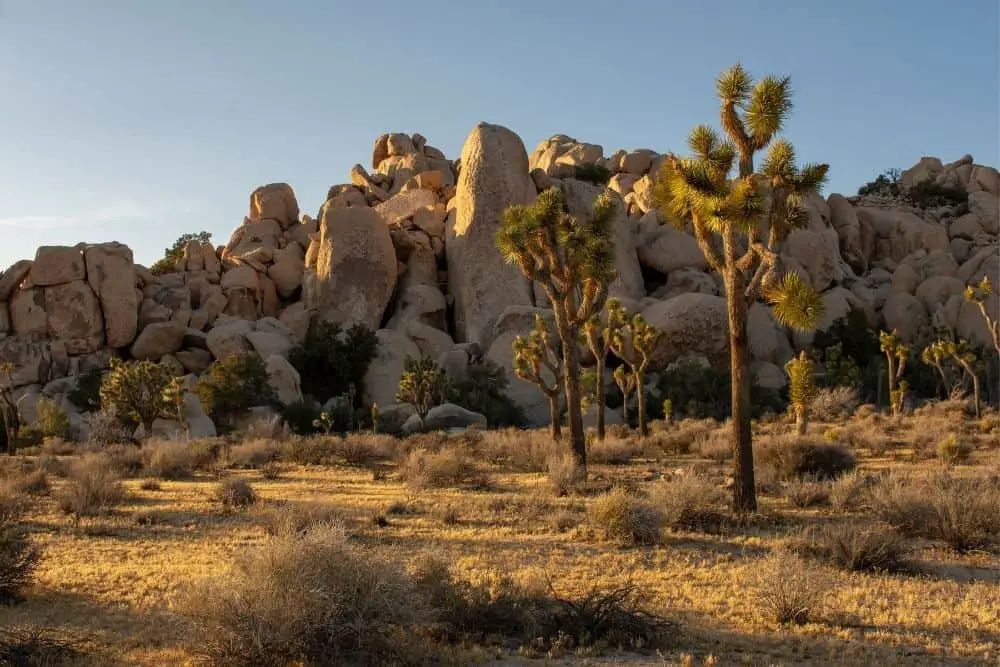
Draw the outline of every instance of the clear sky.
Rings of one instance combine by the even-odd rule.
[[[982,164],[998,163],[998,0],[664,0],[601,2],[586,0],[441,0],[358,2],[287,0],[0,0],[0,267],[33,254],[39,244],[117,240],[132,245],[138,262],[151,263],[183,232],[209,230],[220,245],[243,219],[253,187],[282,180],[293,185],[303,211],[315,215],[330,184],[344,182],[353,163],[369,165],[372,143],[384,131],[419,132],[454,159],[469,131],[479,120],[506,125],[521,136],[530,152],[539,141],[558,132],[604,146],[606,155],[621,147],[679,151],[691,125],[718,120],[713,77],[739,59],[754,74],[790,74],[797,108],[786,130],[803,159],[831,164],[830,191],[849,193],[887,167],[908,167],[924,154],[952,161],[969,152]]]

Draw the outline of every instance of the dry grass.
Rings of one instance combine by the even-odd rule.
[[[727,515],[728,433],[721,425],[685,421],[653,433],[640,455],[621,465],[591,463],[585,486],[568,473],[567,496],[552,493],[546,462],[568,446],[551,444],[544,432],[486,432],[470,440],[432,435],[377,444],[372,436],[359,436],[374,454],[363,469],[349,462],[334,438],[288,438],[275,442],[282,473],[277,479],[265,479],[263,468],[224,470],[226,480],[250,482],[257,501],[245,511],[226,511],[214,494],[220,479],[197,469],[190,477],[147,485],[138,446],[109,447],[111,468],[128,497],[77,523],[60,512],[59,501],[77,483],[78,467],[93,454],[43,454],[8,459],[2,467],[4,484],[44,469],[51,496],[19,494],[26,539],[43,553],[20,605],[0,609],[0,627],[50,628],[47,637],[63,643],[84,637],[102,665],[189,665],[206,652],[177,603],[206,577],[233,591],[240,580],[229,575],[229,565],[286,538],[300,542],[332,522],[348,532],[346,545],[362,554],[379,553],[397,565],[418,593],[407,604],[429,605],[435,613],[420,619],[418,634],[444,653],[433,658],[463,664],[515,665],[535,656],[554,664],[703,665],[769,664],[993,665],[1000,650],[1000,552],[992,526],[1000,468],[992,422],[942,416],[939,411],[892,420],[884,414],[810,426],[810,440],[820,441],[827,428],[839,427],[837,442],[855,452],[858,470],[826,483],[831,507],[799,507],[787,496],[799,492],[799,477],[775,485],[781,494],[758,496],[764,521],[735,522]],[[819,535],[824,526],[865,529],[880,520],[895,526],[921,576],[901,576],[867,568],[874,540],[849,541],[839,557]],[[617,485],[628,500],[617,507],[648,505],[660,518],[663,536],[607,540],[594,520],[596,507],[616,507],[591,490]],[[414,488],[398,474],[413,450],[436,455],[454,450],[491,482]],[[976,445],[967,463],[943,471],[934,449],[949,432]],[[681,625],[667,646],[654,644],[640,610]],[[414,568],[427,550],[439,554],[438,576],[415,577]],[[790,431],[787,421],[758,424],[757,445]],[[599,618],[624,619],[601,639],[587,638]],[[811,535],[818,550],[797,559],[785,553]],[[691,446],[657,443],[657,437],[685,430]],[[701,454],[704,442],[719,442],[726,452],[718,461]],[[880,456],[867,447],[868,440],[886,444]],[[769,552],[786,565],[766,569]],[[422,638],[411,655],[429,657]],[[917,440],[931,455],[912,456]],[[925,443],[917,436],[934,432],[936,438]],[[444,523],[450,507],[458,523]],[[550,629],[564,622],[566,635]]]
[[[71,466],[68,479],[68,484],[64,486],[58,498],[59,506],[64,513],[73,514],[76,518],[94,516],[103,513],[123,501],[127,495],[126,490],[108,458],[101,455],[86,455]]]
[[[590,508],[589,520],[592,526],[601,532],[606,539],[629,544],[653,544],[659,540],[663,521],[663,516],[657,507],[623,488],[617,487],[597,497]]]

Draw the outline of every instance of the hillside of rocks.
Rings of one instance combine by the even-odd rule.
[[[529,154],[519,137],[504,127],[481,123],[470,132],[458,159],[450,160],[418,134],[385,134],[375,141],[369,167],[354,165],[347,183],[333,185],[315,217],[302,213],[290,184],[266,184],[251,192],[247,216],[223,247],[189,242],[173,271],[159,276],[135,262],[129,246],[116,242],[43,247],[0,273],[0,361],[14,364],[8,381],[28,419],[37,396],[48,395],[66,408],[77,425],[86,421],[65,398],[77,375],[107,366],[113,357],[154,360],[172,366],[178,375],[201,373],[215,360],[240,351],[260,354],[284,403],[301,399],[298,377],[286,358],[314,320],[365,325],[378,332],[379,352],[365,380],[366,401],[391,407],[405,358],[429,353],[454,374],[471,361],[486,355],[508,369],[511,395],[536,425],[547,421],[547,403],[537,387],[512,377],[511,341],[531,328],[536,311],[544,313],[544,296],[501,258],[493,243],[502,211],[511,204],[528,203],[544,188],[561,187],[570,213],[585,214],[604,187],[576,179],[578,167],[599,164],[611,171],[608,187],[621,199],[614,225],[618,278],[609,291],[665,333],[654,356],[658,371],[684,356],[725,364],[727,358],[727,322],[720,278],[709,271],[693,235],[662,224],[652,204],[652,177],[663,157],[652,149],[605,153],[604,147],[556,134]],[[855,310],[863,313],[871,329],[897,329],[905,340],[914,340],[931,322],[981,346],[990,339],[976,307],[963,301],[963,287],[986,276],[1000,285],[1000,173],[966,156],[950,164],[927,157],[900,175],[904,188],[930,182],[967,191],[968,205],[917,207],[899,197],[818,195],[808,199],[809,225],[792,233],[782,247],[782,263],[824,294],[822,331]],[[786,380],[781,366],[813,338],[776,326],[767,306],[759,303],[750,310],[750,340],[757,383],[778,389]]]

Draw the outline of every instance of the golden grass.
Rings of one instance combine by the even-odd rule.
[[[102,665],[190,665],[186,628],[172,605],[193,581],[224,573],[235,555],[262,543],[274,528],[273,507],[320,504],[363,536],[376,536],[410,560],[432,550],[470,578],[497,568],[522,580],[551,579],[564,596],[630,579],[652,595],[655,610],[681,625],[676,644],[657,653],[621,654],[611,648],[601,655],[554,655],[548,664],[700,665],[781,664],[897,665],[994,664],[1000,659],[1000,557],[994,550],[959,554],[939,543],[916,539],[911,559],[921,567],[922,576],[856,573],[821,566],[825,588],[821,604],[803,624],[780,625],[759,606],[761,564],[809,526],[868,517],[854,509],[796,508],[786,497],[761,495],[761,516],[708,532],[685,529],[665,530],[657,544],[624,546],[604,540],[587,519],[601,494],[587,488],[564,497],[553,494],[543,465],[531,472],[513,457],[489,456],[491,432],[468,453],[491,483],[473,488],[414,489],[398,477],[397,466],[385,460],[349,465],[342,456],[329,465],[285,464],[279,479],[267,479],[261,470],[229,469],[224,476],[251,482],[259,503],[249,511],[227,511],[217,499],[218,475],[199,470],[191,479],[161,481],[158,488],[144,488],[140,478],[126,479],[127,499],[104,515],[74,521],[59,511],[56,499],[68,481],[51,476],[52,497],[32,497],[25,523],[44,555],[24,604],[0,608],[0,626],[50,627],[60,637],[81,640]],[[860,473],[898,472],[930,477],[944,470],[953,475],[985,478],[1000,472],[996,429],[992,425],[931,413],[894,420],[882,417],[809,427],[817,440],[833,425],[839,428],[838,439],[857,453]],[[658,503],[660,486],[689,472],[723,486],[729,464],[697,453],[678,454],[676,441],[661,449],[653,438],[625,465],[592,465],[594,484],[624,486]],[[969,463],[950,467],[934,456],[940,433],[951,431],[975,445]],[[507,433],[499,434],[504,452],[525,450],[533,461],[546,450],[545,433]],[[471,654],[501,664],[530,664],[523,651],[491,647]],[[780,437],[790,426],[769,423],[759,428],[758,438]],[[718,440],[724,436],[699,427],[694,438]],[[520,437],[532,441],[521,447],[510,443]],[[930,432],[936,435],[923,444],[918,435]],[[872,440],[880,441],[877,455],[868,448]]]

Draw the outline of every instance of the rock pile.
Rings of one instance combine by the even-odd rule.
[[[652,202],[653,178],[664,156],[650,150],[618,151],[606,158],[602,147],[559,134],[541,142],[529,156],[519,136],[504,127],[482,123],[471,130],[458,160],[450,161],[419,134],[384,134],[374,142],[370,171],[359,163],[350,170],[350,182],[332,186],[316,217],[301,214],[294,190],[286,183],[265,184],[251,192],[248,215],[223,248],[190,241],[169,274],[157,275],[134,263],[131,249],[119,243],[38,248],[35,258],[18,262],[0,274],[0,361],[11,361],[18,400],[48,394],[73,412],[65,397],[76,375],[107,367],[112,356],[147,359],[170,365],[178,375],[201,373],[215,360],[239,351],[260,354],[283,403],[300,400],[299,377],[287,360],[289,350],[303,339],[312,321],[360,323],[376,331],[380,349],[365,378],[366,398],[390,414],[405,357],[429,353],[453,374],[461,374],[470,360],[485,355],[507,368],[511,394],[537,425],[548,420],[547,400],[535,386],[512,377],[511,341],[532,328],[535,313],[548,314],[545,297],[499,256],[494,239],[506,206],[529,203],[545,188],[560,187],[571,213],[584,216],[605,187],[580,180],[588,169],[605,168],[620,204],[614,224],[618,278],[609,291],[665,333],[655,354],[658,370],[692,355],[714,363],[726,361],[727,325],[722,280],[709,269],[691,232],[663,225]],[[787,237],[780,261],[824,294],[824,331],[853,311],[862,312],[871,328],[896,328],[908,342],[932,322],[980,345],[989,344],[989,335],[975,307],[962,301],[964,287],[987,276],[1000,285],[1000,173],[965,157],[948,165],[929,157],[901,174],[903,187],[932,183],[968,193],[968,205],[915,206],[909,199],[873,196],[814,195],[806,201],[810,223]],[[762,385],[780,387],[785,382],[781,366],[813,338],[778,327],[765,304],[750,310],[750,339],[755,375]]]

